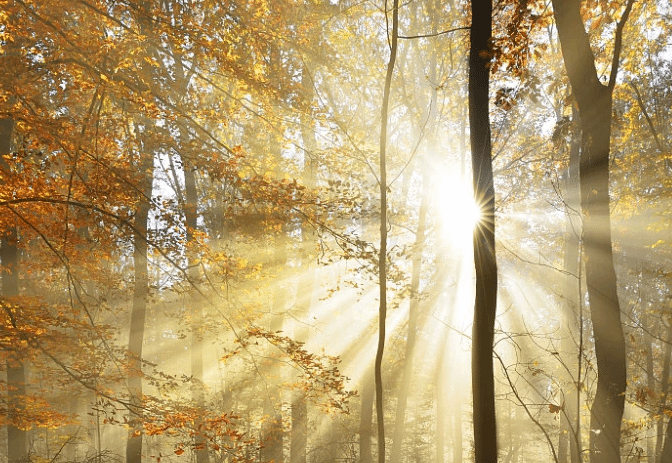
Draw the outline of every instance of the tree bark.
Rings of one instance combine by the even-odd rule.
[[[126,463],[142,463],[142,421],[143,411],[142,397],[143,393],[142,382],[142,365],[143,345],[149,283],[147,264],[148,243],[147,238],[147,226],[152,190],[153,151],[149,150],[141,154],[143,158],[139,167],[140,171],[146,174],[141,187],[143,194],[136,208],[134,224],[135,228],[133,261],[135,278],[128,351],[129,355],[129,373],[128,384],[132,415],[129,419],[130,423],[126,452]]]
[[[0,255],[2,267],[1,281],[2,285],[2,299],[11,298],[19,294],[18,264],[19,253],[16,244],[17,230],[14,225],[3,235],[0,244]],[[24,406],[22,398],[26,393],[25,366],[21,360],[17,358],[17,362],[8,362],[6,372],[7,382],[9,411],[10,415],[21,410]],[[27,432],[11,425],[7,425],[8,462],[13,463],[28,460],[28,443]],[[10,154],[14,123],[11,118],[0,119],[0,167],[9,173],[9,168],[3,156]]]
[[[385,443],[384,410],[382,375],[382,362],[384,350],[386,333],[387,293],[387,199],[387,180],[386,163],[387,141],[388,111],[391,86],[395,63],[397,56],[398,30],[398,14],[399,0],[393,0],[392,12],[393,16],[390,34],[390,57],[387,65],[381,109],[381,126],[379,144],[379,160],[380,176],[379,180],[380,194],[380,246],[378,258],[379,294],[379,323],[378,344],[374,366],[375,392],[378,440],[378,463],[385,463],[386,458]],[[385,14],[387,15],[387,3]]]
[[[564,260],[564,268],[567,272],[565,293],[567,301],[563,315],[563,323],[569,334],[563,337],[563,353],[577,355],[577,368],[575,376],[571,374],[572,363],[567,363],[568,373],[569,393],[565,394],[564,408],[561,414],[561,432],[558,450],[558,457],[560,462],[570,461],[576,463],[580,463],[580,427],[579,410],[581,374],[580,356],[582,355],[581,345],[576,353],[575,336],[578,336],[579,326],[582,321],[582,314],[580,310],[580,287],[577,283],[580,277],[579,260],[581,228],[580,220],[574,215],[580,208],[579,164],[580,158],[580,129],[578,112],[574,108],[573,113],[572,134],[569,152],[569,162],[564,178],[565,203],[566,207],[564,241],[565,245]]]
[[[665,442],[661,454],[660,459],[660,463],[672,463],[672,419],[669,419],[667,424],[665,436]]]
[[[617,29],[610,79],[606,86],[601,83],[595,65],[595,61],[580,13],[580,0],[552,0],[565,66],[579,109],[582,133],[580,169],[581,202],[586,260],[586,277],[598,372],[597,389],[591,409],[590,442],[591,463],[612,463],[620,461],[620,428],[624,407],[626,384],[626,367],[625,340],[621,323],[611,240],[609,193],[609,167],[612,97],[621,45],[622,30],[634,1],[630,0]]]
[[[472,381],[475,463],[492,463],[497,461],[497,436],[495,414],[493,348],[497,290],[497,268],[495,250],[495,203],[491,151],[491,137],[489,113],[489,72],[492,5],[491,0],[472,0],[472,23],[470,31],[469,74],[469,113],[474,197],[481,208],[483,219],[475,228],[473,237],[476,289],[472,338]]]

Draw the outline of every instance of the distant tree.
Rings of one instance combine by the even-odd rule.
[[[4,312],[8,314],[12,324],[16,325],[14,317],[21,316],[20,312],[13,307],[12,298],[19,295],[19,279],[18,274],[19,254],[16,242],[17,238],[17,226],[11,226],[0,239],[0,257],[2,265],[1,285],[2,289],[0,302]],[[8,414],[11,420],[12,415],[23,407],[24,397],[26,393],[26,371],[23,359],[17,358],[9,361],[7,365]],[[18,427],[18,420],[13,424],[9,424],[7,428],[8,462],[14,463],[28,459],[28,442],[26,430]],[[9,174],[9,167],[4,157],[10,154],[14,122],[11,118],[5,118],[0,121],[0,167],[4,174]],[[12,216],[11,221],[15,220]]]
[[[149,150],[140,154],[141,158],[138,164],[138,170],[145,173],[150,172],[144,179],[142,190],[143,195],[139,198],[135,211],[135,233],[133,239],[134,287],[128,350],[129,354],[129,373],[128,385],[131,405],[130,410],[134,415],[131,419],[126,451],[126,463],[142,463],[142,423],[143,407],[142,368],[144,334],[149,290],[148,264],[147,255],[149,248],[147,240],[147,226],[152,190],[152,179],[153,153]],[[147,149],[143,143],[142,148]]]

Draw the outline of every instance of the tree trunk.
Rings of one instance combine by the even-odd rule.
[[[191,356],[191,372],[193,379],[191,394],[194,405],[200,409],[205,411],[205,391],[203,357],[203,335],[204,331],[203,306],[197,302],[191,305],[191,315],[192,319],[190,352]],[[187,255],[188,275],[192,280],[191,284],[197,284],[199,272],[197,268],[197,257],[190,247],[195,245],[194,232],[197,228],[197,216],[198,202],[195,173],[185,158],[181,155],[185,181],[185,218],[187,230]],[[206,441],[204,435],[196,434],[195,439],[195,445],[196,463],[208,463],[210,459]],[[186,130],[181,130],[181,135],[186,135]],[[199,419],[196,424],[197,429],[201,423]],[[181,139],[183,144],[186,139]]]
[[[380,194],[380,245],[378,258],[379,294],[379,322],[378,343],[374,367],[375,392],[378,440],[378,463],[385,463],[386,458],[385,444],[384,409],[382,375],[382,361],[384,351],[386,332],[387,294],[387,199],[387,180],[386,163],[387,141],[388,111],[391,86],[395,63],[397,56],[398,30],[398,18],[399,0],[394,0],[392,7],[393,18],[392,23],[390,56],[387,66],[381,110],[381,126],[379,144],[379,160],[380,176],[379,180]]]
[[[452,443],[453,463],[462,463],[463,459],[463,443],[462,420],[462,399],[461,401],[462,392],[455,390],[457,399],[452,405],[452,418],[453,420],[452,424],[453,430]]]
[[[153,151],[142,153],[143,158],[139,167],[140,172],[148,173],[143,181],[141,188],[143,195],[136,207],[135,220],[134,252],[133,257],[135,278],[129,342],[129,372],[128,385],[130,396],[131,411],[129,433],[126,449],[126,463],[142,463],[142,422],[143,410],[142,397],[143,393],[142,384],[142,362],[144,334],[149,284],[147,261],[148,244],[147,239],[147,224],[152,192],[152,185],[153,175],[149,174],[153,168]]]
[[[663,447],[660,459],[660,463],[672,463],[672,419],[668,419],[665,436],[665,442]]]
[[[644,343],[646,351],[646,363],[647,385],[648,390],[652,392],[656,390],[656,378],[654,374],[654,339],[650,330],[651,324],[646,304],[647,298],[641,294],[644,288],[643,275],[644,272],[640,265],[638,276],[638,302],[642,315],[642,326],[646,327],[644,337]],[[656,439],[657,435],[656,428],[654,428],[655,435],[648,430],[646,440],[647,447],[646,452],[648,463],[656,463],[659,448],[656,448]],[[655,424],[659,427],[660,421]]]
[[[2,237],[0,245],[0,254],[2,269],[1,281],[2,285],[2,299],[11,298],[19,294],[18,264],[18,250],[16,244],[17,230],[14,225]],[[25,375],[25,365],[18,358],[16,362],[8,362],[6,374],[7,382],[9,412],[10,416],[24,407],[21,397],[26,394]],[[7,425],[8,462],[11,463],[28,460],[28,443],[27,432],[11,425]],[[3,156],[11,153],[11,146],[14,122],[9,118],[0,119],[0,168],[9,172],[9,168]]]
[[[581,225],[580,219],[573,214],[580,209],[579,164],[580,156],[580,129],[578,112],[573,110],[573,127],[569,153],[569,164],[564,178],[565,204],[566,204],[564,241],[565,245],[564,258],[564,268],[567,272],[565,293],[567,301],[563,313],[563,324],[569,333],[563,337],[563,354],[572,353],[572,357],[576,351],[575,335],[578,335],[579,325],[582,321],[582,314],[580,310],[580,285],[577,281],[580,277],[579,260]],[[558,449],[558,458],[560,462],[580,463],[580,424],[578,403],[580,399],[581,368],[580,363],[582,345],[578,346],[576,375],[572,375],[569,369],[567,381],[569,385],[569,392],[565,394],[564,408],[561,415],[560,439]],[[570,361],[568,368],[573,367]]]
[[[617,29],[614,54],[609,85],[604,86],[600,82],[589,40],[580,13],[580,0],[552,0],[566,70],[579,108],[582,133],[580,169],[581,201],[586,261],[586,276],[598,372],[597,389],[591,411],[590,453],[592,463],[612,463],[620,461],[620,429],[624,406],[626,386],[626,367],[625,340],[622,328],[611,242],[609,191],[609,167],[612,97],[618,65],[623,27],[632,5],[630,0]]]
[[[446,428],[445,424],[446,412],[446,397],[443,396],[447,392],[445,387],[444,376],[444,356],[442,352],[437,366],[436,379],[436,416],[435,443],[435,463],[444,463],[445,459],[445,442]],[[440,344],[445,346],[445,343]]]
[[[282,371],[280,362],[274,361],[269,369],[270,381],[266,388],[266,398],[264,404],[265,423],[262,427],[262,442],[261,461],[272,461],[280,463],[284,461],[283,449],[284,445],[283,424],[283,417],[279,408],[281,391],[277,384],[281,381]],[[274,291],[270,327],[270,332],[275,333],[281,331],[283,327],[287,300],[287,293],[285,285],[280,282],[284,275],[287,259],[285,231],[284,227],[275,241],[274,260],[279,267],[278,278],[275,278],[278,282]],[[277,152],[276,158],[279,163],[280,156]]]
[[[667,333],[667,339],[662,359],[663,365],[661,378],[660,381],[660,401],[658,409],[658,415],[663,416],[665,410],[669,391],[670,369],[672,350],[672,325],[669,325]],[[663,442],[664,439],[663,434],[664,422],[660,417],[656,423],[656,451],[655,453],[657,456],[662,454]]]
[[[492,4],[491,0],[472,0],[472,23],[470,31],[469,74],[469,113],[474,197],[481,208],[483,219],[475,228],[473,236],[476,289],[472,338],[472,380],[475,463],[493,463],[497,461],[497,436],[495,416],[493,348],[497,290],[497,268],[495,250],[495,203],[491,151],[491,137],[489,113],[489,74]]]
[[[372,439],[373,435],[372,428],[372,421],[374,394],[374,390],[372,380],[372,373],[369,369],[365,374],[362,386],[361,408],[360,419],[359,441],[360,459],[361,463],[373,463],[372,448]]]
[[[295,332],[295,340],[305,342],[309,339],[308,318],[312,304],[312,298],[315,282],[315,268],[311,265],[313,258],[312,253],[315,243],[303,222],[301,231],[302,241],[301,249],[302,249],[301,259],[303,271],[299,288],[296,305],[298,309],[296,316],[301,326]],[[295,390],[292,394],[291,414],[290,447],[290,463],[307,463],[308,409],[305,391]],[[303,182],[310,190],[316,186],[316,157],[317,143],[312,121],[312,114],[306,113],[302,116],[301,132],[304,148]],[[315,95],[312,78],[309,73],[308,66],[304,63],[301,83],[305,101],[310,104],[314,101]]]

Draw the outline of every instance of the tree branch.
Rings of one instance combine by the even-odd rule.
[[[624,13],[618,23],[615,38],[614,49],[614,53],[611,66],[610,79],[608,85],[609,90],[612,91],[615,85],[622,46],[622,37],[625,24],[626,23],[631,11],[635,0],[628,0]]]
[[[466,31],[470,30],[470,26],[463,26],[439,32],[410,36],[398,36],[397,39],[404,39],[408,40],[412,39],[427,38],[439,36],[447,34],[454,32],[465,30]]]

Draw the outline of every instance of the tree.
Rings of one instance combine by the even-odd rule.
[[[586,277],[597,362],[598,378],[597,389],[591,411],[590,439],[591,461],[595,463],[620,461],[620,430],[625,401],[626,381],[626,353],[612,249],[609,192],[609,164],[611,129],[612,97],[618,70],[623,30],[635,0],[629,0],[617,26],[611,70],[608,85],[602,85],[595,63],[595,59],[581,16],[581,4],[579,0],[563,1],[554,0],[553,5],[565,66],[579,110],[582,131],[581,140],[580,176],[581,203],[586,260]]]
[[[23,358],[12,358],[7,365],[8,416],[13,422],[7,428],[8,462],[13,463],[25,461],[28,457],[28,436],[20,417],[16,417],[25,406],[26,388],[26,370]],[[15,326],[14,318],[23,316],[13,300],[19,293],[19,251],[17,247],[17,228],[15,224],[7,230],[2,237],[0,244],[0,255],[2,266],[1,284],[2,288],[2,308],[9,316]],[[9,166],[5,159],[11,151],[14,121],[10,118],[2,118],[0,122],[0,166],[5,177],[9,177]]]
[[[390,92],[395,63],[397,56],[399,13],[399,0],[393,0],[392,11],[392,27],[389,32],[390,42],[390,54],[386,72],[381,109],[381,122],[379,148],[379,168],[380,174],[379,178],[380,204],[380,244],[378,256],[379,304],[379,317],[378,344],[374,367],[377,427],[378,433],[378,463],[385,463],[385,438],[383,388],[382,375],[382,363],[385,343],[386,331],[387,297],[387,262],[388,258],[387,251],[387,233],[388,223],[387,212],[388,208],[387,193],[388,186],[387,179],[387,149],[388,133],[387,129]],[[384,13],[387,17],[387,7]]]
[[[482,219],[474,230],[473,240],[476,275],[476,294],[472,335],[472,377],[475,461],[481,463],[497,461],[497,436],[495,410],[493,350],[497,292],[497,268],[495,252],[495,198],[491,152],[491,140],[489,110],[489,64],[491,55],[490,42],[492,35],[492,4],[490,0],[472,1],[472,18],[469,55],[469,114],[474,196],[481,209]]]

